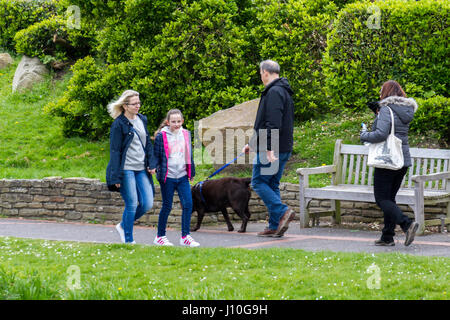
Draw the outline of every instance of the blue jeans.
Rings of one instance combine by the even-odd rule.
[[[187,176],[177,179],[167,178],[165,184],[164,182],[160,182],[162,197],[162,207],[159,215],[158,226],[158,237],[166,236],[166,229],[168,218],[172,208],[174,192],[177,191],[179,196],[182,208],[182,238],[190,233],[190,227],[193,204],[190,184]]]
[[[145,170],[140,171],[124,170],[120,191],[125,203],[125,207],[121,224],[125,234],[125,242],[133,242],[133,229],[134,221],[138,220],[141,217],[153,207],[153,190],[148,176]]]
[[[269,229],[273,230],[277,229],[281,218],[288,208],[288,206],[282,203],[280,193],[279,186],[284,168],[292,153],[281,153],[277,156],[278,160],[272,163],[269,163],[265,152],[263,153],[258,153],[254,159],[253,170],[251,185],[253,189],[263,201],[269,212]]]

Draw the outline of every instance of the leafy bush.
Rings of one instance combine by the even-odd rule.
[[[379,90],[383,82],[392,78],[402,84],[408,83],[409,89],[417,92],[420,87],[420,96],[425,96],[431,91],[448,97],[448,80],[450,76],[449,60],[450,52],[448,41],[450,31],[448,20],[450,4],[445,0],[401,1],[390,0],[371,3],[357,3],[348,5],[339,13],[333,29],[328,36],[328,45],[323,61],[327,92],[333,109],[339,110],[345,108],[355,110],[364,108],[367,102],[378,98]]]
[[[324,0],[316,1],[306,0],[281,2],[277,1],[259,1],[263,5],[258,5],[257,22],[251,33],[254,38],[254,45],[262,60],[269,59],[277,60],[281,67],[281,76],[285,76],[289,81],[294,91],[295,113],[297,121],[308,119],[326,111],[327,101],[323,88],[325,84],[321,66],[322,56],[326,48],[326,37],[332,21],[337,13],[337,8],[334,3]]]
[[[93,44],[95,36],[94,30],[82,23],[80,29],[67,27],[67,19],[60,16],[54,16],[50,18],[32,25],[27,28],[22,30],[17,33],[14,39],[16,43],[16,52],[33,57],[39,57],[42,61],[47,62],[71,60],[76,60],[90,54]]]
[[[109,63],[118,63],[122,61],[130,60],[133,52],[142,47],[151,47],[154,43],[154,37],[161,32],[164,23],[170,21],[172,12],[179,6],[181,1],[155,0],[126,0],[123,14],[119,15],[114,15],[106,19],[106,27],[98,34],[99,44],[97,49],[100,55],[105,56],[105,60]]]
[[[120,19],[124,17],[124,7],[126,1],[108,0],[60,0],[61,5],[63,8],[67,8],[70,6],[77,6],[80,10],[81,19],[84,23],[95,26],[95,29],[102,30],[106,25],[107,19],[114,16]]]
[[[16,0],[0,0],[0,47],[11,50],[14,50],[14,37],[17,32],[35,23],[46,19],[57,14],[58,12],[58,8],[59,0],[46,0],[38,1]]]
[[[250,48],[245,39],[245,29],[232,23],[238,12],[238,8],[234,2],[221,0],[202,0],[185,5],[174,12],[173,21],[166,24],[161,33],[155,39],[155,46],[147,48],[142,48],[134,52],[131,61],[105,67],[97,66],[94,59],[89,57],[78,62],[73,68],[74,75],[70,82],[68,90],[60,101],[48,105],[46,109],[65,117],[65,135],[83,135],[94,139],[104,136],[108,131],[111,120],[106,110],[107,103],[128,87],[140,92],[143,105],[141,111],[149,116],[149,125],[157,127],[169,108],[182,108],[188,127],[193,128],[193,119],[199,119],[221,109],[256,97],[258,93],[254,85],[258,74],[258,65],[250,62],[242,48]]]
[[[437,132],[440,139],[447,144],[447,148],[450,144],[450,98],[440,96],[436,96],[428,99],[416,99],[419,107],[414,116],[414,118],[411,124],[411,130],[420,133],[426,133],[429,129]]]

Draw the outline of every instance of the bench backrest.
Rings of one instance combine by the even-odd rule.
[[[338,169],[335,179],[337,184],[373,185],[373,172],[374,168],[367,166],[368,151],[368,147],[363,145],[354,145],[342,144],[342,140],[337,140],[335,145],[334,162]],[[408,170],[402,183],[402,188],[414,188],[414,182],[410,179],[414,175],[418,175],[445,172],[450,170],[450,150],[446,149],[438,149],[410,148],[410,152],[412,160],[412,165]],[[425,183],[425,188],[435,190],[446,190],[447,180],[440,180]]]

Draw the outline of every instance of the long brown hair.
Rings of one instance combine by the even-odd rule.
[[[166,116],[161,123],[159,127],[155,132],[153,138],[152,136],[153,141],[155,139],[157,134],[161,131],[162,128],[169,125],[170,116],[175,114],[179,114],[180,115],[182,119],[184,119],[182,113],[179,109],[173,109],[169,110]]]
[[[407,96],[402,88],[398,82],[394,80],[387,80],[382,86],[380,93],[380,99],[382,100],[388,97],[393,96],[407,97]]]

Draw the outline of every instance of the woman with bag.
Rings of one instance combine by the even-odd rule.
[[[112,191],[120,191],[125,204],[122,221],[115,226],[120,236],[122,243],[129,243],[134,244],[133,235],[133,230],[134,222],[140,218],[153,207],[154,189],[153,181],[149,171],[149,164],[153,153],[153,149],[147,129],[147,118],[138,112],[141,104],[138,92],[131,90],[126,90],[117,101],[112,102],[108,106],[108,112],[114,120],[110,130],[110,160],[107,167],[106,178],[108,189]]]
[[[360,134],[360,138],[362,142],[379,143],[387,140],[393,127],[394,129],[394,135],[402,141],[401,149],[403,157],[403,166],[399,169],[387,169],[386,166],[379,166],[375,165],[374,174],[374,193],[376,202],[383,212],[384,216],[384,225],[381,238],[375,241],[375,245],[380,246],[395,246],[394,239],[396,225],[400,225],[401,229],[406,233],[405,246],[409,245],[413,242],[418,226],[418,222],[412,222],[401,210],[397,205],[395,199],[407,170],[412,164],[409,150],[408,137],[409,125],[413,118],[414,114],[418,107],[414,99],[408,98],[399,84],[393,80],[389,80],[383,84],[380,93],[379,109],[374,110],[377,115],[372,127],[372,131],[369,132],[363,128]],[[393,124],[391,119],[394,119]]]

